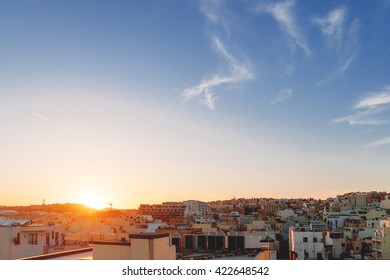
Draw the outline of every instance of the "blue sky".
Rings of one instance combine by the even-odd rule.
[[[286,197],[326,197],[349,191],[382,190],[389,191],[390,141],[390,84],[388,67],[390,60],[390,1],[85,1],[12,1],[0,0],[0,143],[2,147],[0,159],[0,194],[4,199],[0,204],[25,204],[40,203],[44,197],[49,202],[79,201],[89,194],[111,201],[119,207],[137,207],[139,203],[150,203],[171,200],[198,199],[207,201],[221,198],[263,196]]]

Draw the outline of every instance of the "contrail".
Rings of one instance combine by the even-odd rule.
[[[47,118],[37,113],[33,112],[32,113],[32,114],[41,119],[49,122],[51,121]]]

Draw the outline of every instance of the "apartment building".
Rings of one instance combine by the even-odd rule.
[[[323,233],[311,230],[309,226],[297,227],[291,226],[289,229],[289,249],[290,259],[295,260],[321,260],[325,258],[325,250],[324,246]]]
[[[158,219],[163,221],[165,222],[169,222],[171,218],[179,218],[183,219],[186,208],[186,204],[185,206],[182,202],[164,202],[161,204],[141,204],[138,209],[140,215],[151,215],[154,219]]]
[[[45,225],[43,224],[35,224],[29,219],[4,219],[0,221],[0,260],[7,260],[16,259],[46,254],[62,249],[64,243],[65,231],[63,225],[55,225],[51,223]]]
[[[207,215],[208,209],[208,204],[204,202],[193,200],[189,200],[182,202],[164,202],[161,204],[141,204],[138,210],[140,215],[151,215],[154,219],[158,219],[167,222],[171,222],[172,219],[175,219],[176,223],[183,223],[185,218],[190,220],[194,217],[203,217]]]
[[[374,231],[374,235],[372,237],[372,246],[373,254],[376,259],[381,259],[386,260],[390,259],[390,219],[388,218],[387,218],[380,221],[380,228]]]

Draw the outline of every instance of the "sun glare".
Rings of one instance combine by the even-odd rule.
[[[80,202],[85,205],[87,206],[95,209],[98,210],[105,208],[106,206],[105,204],[99,196],[95,194],[87,194],[83,196]]]

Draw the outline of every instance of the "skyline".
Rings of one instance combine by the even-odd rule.
[[[0,205],[18,205],[39,204],[44,198],[48,202],[82,202],[92,197],[104,203],[111,202],[118,208],[135,208],[138,204],[195,199],[205,201],[235,197],[306,197],[325,198],[352,191],[390,191],[388,167],[390,163],[390,81],[388,76],[390,32],[390,1],[327,1],[323,3],[309,3],[301,1],[126,1],[22,1],[1,1],[0,16],[1,56],[0,75]]]

